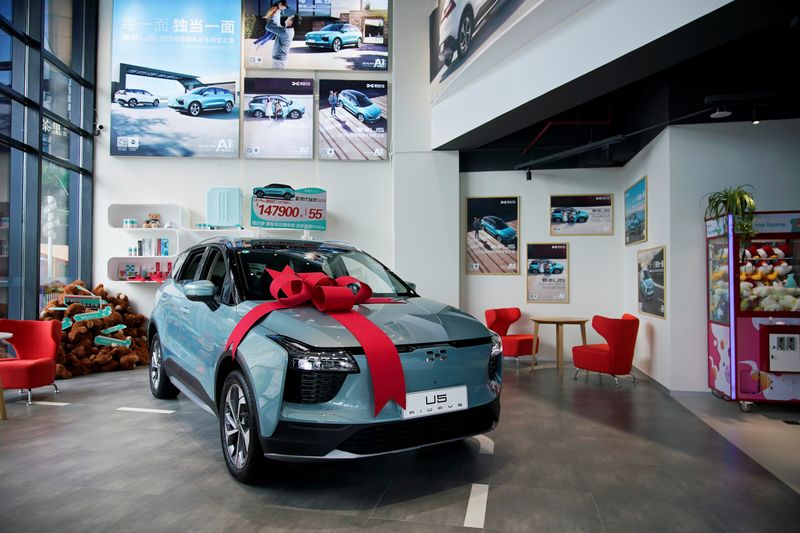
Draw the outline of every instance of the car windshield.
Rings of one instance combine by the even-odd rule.
[[[352,95],[356,98],[357,104],[361,107],[367,107],[371,105],[372,105],[372,103],[370,99],[363,94],[361,93],[355,93]]]
[[[651,279],[651,274],[650,276],[649,270],[643,270],[642,273],[642,279],[646,281]]]
[[[343,28],[343,24],[332,24],[327,26],[323,27],[321,31],[330,31],[334,32],[335,31],[339,31]]]
[[[507,223],[501,219],[497,218],[492,218],[491,220],[494,226],[498,229],[504,229],[508,227]]]
[[[331,277],[352,276],[368,284],[371,288],[374,295],[379,297],[412,296],[413,294],[404,282],[371,256],[359,251],[341,251],[321,248],[314,250],[288,249],[246,249],[237,251],[238,265],[244,284],[245,296],[246,300],[274,300],[268,290],[273,278],[265,269],[281,271],[284,267],[288,266],[298,273],[322,272]]]
[[[198,87],[188,92],[187,94],[198,94],[206,90],[208,88],[206,87]]]

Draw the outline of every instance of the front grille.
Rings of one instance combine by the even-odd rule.
[[[490,379],[494,379],[497,375],[497,370],[499,365],[500,355],[496,355],[494,356],[490,356],[488,366],[488,375]]]
[[[339,450],[359,455],[375,454],[416,447],[465,437],[482,433],[491,429],[495,421],[495,415],[490,404],[476,408],[433,416],[365,427],[349,437],[337,447]]]
[[[330,401],[338,394],[347,376],[345,372],[324,372],[292,370],[288,372],[284,392],[284,400],[290,402],[308,404],[322,403]]]

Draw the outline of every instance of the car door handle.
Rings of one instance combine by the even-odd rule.
[[[190,309],[187,307],[181,307],[180,309],[182,313],[186,314],[190,314]]]

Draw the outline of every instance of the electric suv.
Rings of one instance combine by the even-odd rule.
[[[300,119],[305,113],[305,107],[281,95],[260,95],[253,98],[248,105],[248,111],[254,118],[274,117],[275,104],[280,103],[282,110],[282,118]],[[273,105],[269,106],[269,100],[271,100]]]
[[[570,207],[564,208],[554,208],[551,212],[551,222],[556,223],[584,223],[588,221],[589,217],[589,213],[586,211],[580,210]]]
[[[354,46],[358,49],[363,42],[363,37],[359,28],[351,24],[334,23],[336,24],[330,24],[317,31],[308,32],[305,37],[307,47],[315,48],[324,48],[332,50],[334,52],[338,52],[345,46]]]
[[[528,268],[528,272],[532,274],[561,274],[565,268],[563,264],[547,259],[532,259]]]
[[[516,230],[505,222],[502,218],[495,216],[483,216],[480,221],[482,228],[489,234],[497,239],[502,244],[508,244],[514,242],[516,238]]]
[[[451,64],[456,53],[459,59],[463,59],[468,53],[476,31],[480,27],[492,8],[503,0],[440,0],[440,10],[441,16],[439,24],[439,58],[447,67]]]
[[[213,110],[223,110],[228,114],[234,109],[234,96],[232,92],[226,89],[217,87],[198,87],[181,96],[174,98],[169,101],[169,107],[181,113],[185,113],[195,117],[206,111]]]
[[[347,110],[357,118],[361,122],[373,123],[378,121],[381,117],[381,109],[375,104],[362,92],[350,89],[346,89],[339,92],[339,105]]]
[[[290,200],[296,196],[296,192],[291,186],[282,184],[273,183],[263,187],[258,187],[253,189],[253,195],[259,198],[270,197],[285,198],[283,199]]]
[[[352,458],[385,454],[464,438],[493,430],[499,419],[502,372],[500,339],[479,321],[451,306],[418,296],[414,289],[367,253],[343,243],[222,238],[197,245],[178,256],[170,278],[158,289],[149,327],[151,393],[158,399],[174,398],[181,392],[202,408],[218,416],[223,457],[232,476],[243,483],[255,480],[266,457],[301,460]],[[373,295],[355,304],[348,317],[362,328],[343,327],[341,312],[328,314],[311,305],[301,303],[272,311],[263,320],[243,320],[255,307],[273,305],[285,275],[303,285],[294,273],[338,283],[338,289],[354,297],[368,284]],[[386,360],[401,374],[399,396],[405,399],[405,410],[395,401],[378,403],[376,382],[387,371]],[[378,366],[365,354],[364,330],[385,343],[377,355]],[[235,327],[241,339],[235,352],[225,347]],[[385,348],[394,345],[395,355]],[[240,331],[240,321],[249,325]]]
[[[158,107],[160,102],[158,98],[148,91],[139,89],[124,89],[116,92],[114,98],[116,102],[123,106],[135,107],[140,104],[146,104]]]

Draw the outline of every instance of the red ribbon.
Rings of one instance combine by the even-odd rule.
[[[367,303],[392,303],[391,298],[372,298],[372,290],[368,285],[353,277],[345,276],[333,279],[322,273],[297,274],[288,266],[281,272],[266,269],[273,279],[270,288],[270,293],[276,301],[259,304],[248,312],[234,328],[226,344],[226,349],[230,349],[234,358],[239,345],[254,326],[273,311],[303,306],[309,303],[338,322],[352,334],[364,349],[372,381],[374,397],[374,415],[377,416],[389,400],[394,400],[400,407],[405,408],[406,392],[402,365],[396,348],[392,341],[378,326],[352,308],[356,305]]]

